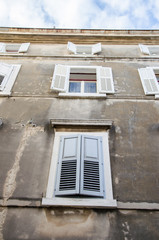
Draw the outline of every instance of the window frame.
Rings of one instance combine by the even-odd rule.
[[[93,55],[98,53],[101,52],[101,43],[92,44],[92,45],[75,44],[71,42],[68,42],[67,47],[68,51],[76,55]],[[90,52],[88,53],[87,54],[87,49],[90,48]],[[77,50],[81,48],[82,49],[83,47],[83,52],[82,50],[80,51]]]
[[[0,63],[1,64],[3,64],[11,67],[11,71],[8,75],[7,74],[4,78],[1,84],[2,85],[3,83],[3,87],[0,91],[0,96],[7,96],[11,95],[11,91],[15,81],[20,70],[21,66],[21,64],[12,64]],[[0,71],[1,73],[1,69]],[[3,75],[2,73],[1,75]]]
[[[58,96],[59,95],[61,97],[100,97],[104,98],[108,95],[106,94],[114,94],[115,90],[114,91],[114,86],[112,70],[110,67],[92,66],[88,66],[64,65],[57,64],[54,69],[51,86],[51,90],[59,92]],[[81,93],[73,93],[69,92],[69,86],[70,70],[74,68],[78,69],[95,69],[96,73],[96,86],[97,92],[95,93],[85,93],[79,92]],[[62,89],[55,87],[55,79],[57,76],[65,78],[65,82],[63,88],[64,89]],[[102,90],[102,82],[101,84],[102,74],[104,74],[100,72],[106,72],[107,70],[107,74],[105,73],[104,77],[105,85],[110,87],[112,89],[110,90]],[[61,71],[57,69],[61,67],[62,70],[66,72],[64,73],[57,73],[57,72]]]
[[[0,46],[0,53],[7,54],[14,54],[23,53],[27,52],[30,45],[30,43],[18,43],[20,44],[16,43],[2,43],[1,41]],[[7,48],[8,46],[11,50],[12,48],[13,46],[13,50],[8,51]],[[15,52],[14,50],[17,46],[17,50]]]
[[[106,130],[94,130],[94,129],[90,131],[88,130],[80,130],[73,132],[73,131],[69,129],[69,131],[63,131],[63,129],[61,129],[61,131],[55,129],[55,135],[51,160],[48,182],[47,186],[46,197],[43,197],[42,201],[42,205],[49,206],[59,206],[80,207],[95,207],[109,208],[113,208],[117,207],[117,205],[116,201],[113,197],[112,182],[111,174],[110,159],[109,151],[108,136],[108,131]],[[103,198],[99,197],[87,198],[88,197],[77,199],[79,198],[67,197],[56,197],[54,193],[54,189],[56,185],[56,175],[57,165],[59,153],[60,141],[60,137],[64,135],[67,136],[67,135],[71,135],[74,134],[81,134],[93,136],[97,136],[102,137],[103,141],[103,150],[104,172],[104,184],[106,191],[106,196]]]
[[[159,56],[159,45],[149,45],[139,44],[139,48],[142,54],[147,55],[151,56],[149,57]],[[158,48],[158,53],[151,53],[150,47],[151,49],[154,48]]]
[[[155,97],[155,99],[159,99],[159,84],[157,79],[155,75],[155,71],[158,71],[159,74],[159,67],[153,66],[151,67],[139,68],[138,70],[140,78],[145,94],[146,95],[154,95]],[[147,76],[147,80],[150,81],[150,85],[152,80],[153,82],[153,83],[155,86],[157,90],[158,91],[148,91],[147,87],[146,86],[145,82],[146,76],[144,80],[144,75],[146,74]],[[144,72],[146,73],[144,74],[141,73]]]

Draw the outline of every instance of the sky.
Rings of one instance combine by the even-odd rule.
[[[1,11],[0,18],[0,27],[15,27],[38,28],[69,28],[78,29],[159,29],[159,0],[0,0],[0,7]]]

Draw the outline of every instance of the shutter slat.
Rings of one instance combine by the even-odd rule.
[[[146,67],[148,68],[142,68],[138,69],[138,70],[140,77],[143,88],[146,95],[150,95],[159,93],[159,88],[158,83],[156,77],[152,68],[150,68]]]
[[[114,93],[114,86],[112,73],[112,69],[108,67],[99,67],[101,68],[97,68],[97,77],[98,89],[99,93]]]
[[[142,44],[139,44],[140,51],[145,54],[147,55],[151,55],[150,54],[149,50],[147,46]]]
[[[81,177],[80,194],[86,195],[103,197],[104,196],[103,189],[103,180],[102,159],[102,141],[100,137],[82,135],[82,142],[81,163]]]
[[[4,88],[9,79],[10,76],[13,70],[13,66],[8,64],[2,63],[0,63],[0,75],[2,82],[1,80],[0,87],[1,92]]]
[[[68,195],[79,194],[79,181],[80,161],[80,136],[78,135],[73,135],[69,136],[62,136],[61,139],[60,149],[59,156],[59,160],[57,170],[57,175],[56,186],[55,195],[57,196],[64,195]]]
[[[69,51],[74,53],[75,55],[77,52],[77,48],[75,44],[71,42],[68,42],[67,47],[67,48]]]
[[[19,53],[23,52],[27,52],[28,49],[30,45],[30,43],[23,43],[20,45],[19,52]]]
[[[70,68],[68,66],[62,65],[55,65],[55,69],[53,75],[51,87],[52,90],[61,91],[65,92],[68,88],[69,82],[69,78]]]
[[[92,54],[94,54],[100,52],[101,52],[101,43],[97,43],[97,44],[92,45]]]
[[[0,43],[0,52],[5,52],[5,45],[7,44],[3,43]]]

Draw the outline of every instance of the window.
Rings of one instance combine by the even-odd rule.
[[[108,93],[114,93],[114,88],[112,72],[111,68],[107,67],[101,67],[97,66],[93,67],[88,66],[73,66],[59,65],[55,65],[55,68],[52,81],[51,88],[53,90],[60,92],[58,96],[100,96],[105,97],[107,92]]]
[[[101,52],[101,43],[99,43],[91,45],[77,45],[71,42],[68,42],[67,48],[71,53],[78,54],[93,54]]]
[[[52,158],[51,163],[46,196],[42,200],[42,205],[71,206],[102,207],[116,207],[116,200],[113,199],[111,176],[110,163],[109,151],[108,142],[108,130],[94,130],[94,131],[87,129],[87,131],[83,130],[79,131],[71,130],[70,128],[64,132],[59,130],[55,130],[55,134]]]
[[[28,49],[30,45],[30,43],[14,44],[10,44],[0,43],[0,52],[5,53],[20,53],[27,52]]]
[[[145,94],[146,95],[155,95],[156,100],[158,97],[159,99],[159,84],[158,80],[159,74],[159,67],[145,67],[147,68],[142,68],[138,69],[140,77],[143,87]]]
[[[0,95],[9,95],[11,94],[11,90],[17,76],[20,69],[21,65],[17,64],[16,65],[12,65],[4,63],[0,63]]]
[[[159,46],[157,45],[148,45],[150,46],[147,45],[139,44],[140,51],[144,54],[147,55],[159,55]]]

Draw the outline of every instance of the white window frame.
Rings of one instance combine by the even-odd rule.
[[[139,74],[142,84],[145,94],[146,95],[154,95],[155,97],[155,99],[159,99],[159,85],[157,79],[155,75],[155,71],[158,71],[159,74],[159,67],[154,66],[152,67],[146,67],[146,68],[138,69]],[[143,78],[141,72],[142,69],[145,70],[143,69],[150,71],[150,73],[152,72],[151,76],[152,74],[152,76],[150,80],[151,82],[151,80],[154,81],[155,86],[156,84],[157,91],[155,92],[151,92],[147,91],[147,89]],[[149,77],[146,78],[149,79]]]
[[[86,45],[80,44],[82,45],[75,44],[71,42],[68,42],[67,47],[68,51],[75,54],[82,55],[80,54],[85,55],[91,55],[101,52],[101,43],[98,43],[90,45]],[[90,53],[87,53],[88,50],[86,49],[90,48]],[[82,50],[79,50],[80,49]]]
[[[5,79],[5,83],[2,90],[0,90],[0,96],[7,96],[11,95],[11,91],[17,76],[20,70],[21,66],[21,64],[12,64],[0,63],[1,64],[5,64],[11,67],[12,69],[11,73],[7,76],[7,80],[5,77],[4,81]],[[1,69],[0,71],[1,73]]]
[[[141,53],[143,53],[145,55],[154,56],[158,56],[159,54],[159,53],[157,54],[158,53],[154,54],[156,53],[151,53],[150,47],[151,48],[158,48],[158,52],[159,50],[159,45],[149,45],[139,44],[139,46]]]
[[[105,94],[114,94],[114,84],[113,79],[112,70],[110,67],[92,66],[80,66],[72,65],[74,66],[64,65],[55,65],[55,69],[53,75],[51,87],[51,90],[57,91],[59,92],[59,96],[64,97],[100,97],[104,97],[108,96]],[[81,69],[95,69],[96,71],[96,82],[97,92],[95,93],[84,93],[84,91],[82,91],[79,93],[73,93],[69,92],[69,81],[70,71],[72,68]],[[64,90],[61,90],[61,91],[54,87],[54,81],[56,73],[56,68],[59,66],[67,68],[65,78],[65,85]],[[101,70],[105,70],[106,68],[109,72],[109,76],[108,77],[104,77],[110,79],[111,90],[110,91],[105,90],[103,91],[99,89],[102,89],[100,79]],[[82,87],[81,90],[83,89]]]
[[[46,197],[43,197],[42,201],[42,205],[49,206],[60,206],[81,207],[92,207],[113,208],[117,207],[117,203],[115,199],[113,198],[112,183],[111,173],[110,160],[109,150],[108,139],[108,131],[105,130],[97,132],[82,132],[84,131],[68,132],[56,131],[56,128],[55,131],[55,136],[54,140],[52,156],[49,175],[48,184],[47,186]],[[104,184],[106,193],[106,197],[104,198],[95,197],[91,198],[74,198],[70,196],[71,197],[57,197],[54,195],[54,191],[56,182],[56,174],[60,142],[60,137],[64,135],[81,134],[79,133],[94,136],[101,136],[103,141],[103,150],[104,172]]]
[[[0,53],[11,54],[23,53],[27,52],[30,45],[30,43],[15,44],[13,43],[0,43]],[[8,46],[11,50],[13,46],[13,50],[16,48],[17,48],[17,51],[12,51],[12,50],[8,51],[6,50]]]

